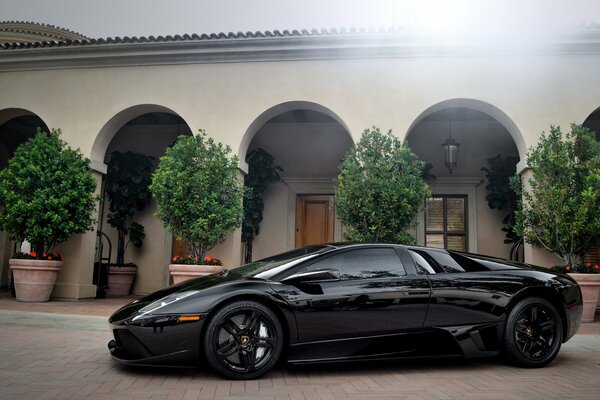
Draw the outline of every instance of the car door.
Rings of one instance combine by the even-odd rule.
[[[431,282],[431,296],[428,314],[425,323],[425,328],[436,327],[470,325],[492,323],[501,321],[506,306],[512,294],[517,290],[520,283],[501,273],[495,273],[471,257],[457,253],[451,253],[442,249],[409,248],[408,251],[419,269],[428,276]]]
[[[408,257],[403,248],[389,246],[344,249],[311,262],[293,273],[297,276],[324,273],[321,278],[307,282],[286,280],[281,284],[273,287],[290,304],[297,321],[299,341],[303,342],[374,336],[399,333],[422,328],[427,311],[430,289],[428,278],[415,274],[411,262],[403,263],[401,257]]]

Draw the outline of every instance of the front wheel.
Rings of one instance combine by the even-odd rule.
[[[545,366],[555,358],[559,351],[561,346],[563,335],[562,321],[555,307],[547,301],[541,298],[534,297],[522,300],[510,312],[506,324],[504,338],[504,349],[507,355],[515,364],[525,367],[533,368]]]
[[[252,301],[239,301],[227,305],[216,312],[209,322],[204,337],[204,350],[207,362],[214,371],[230,379],[253,379],[259,377],[271,369],[277,362],[282,352],[283,342],[283,330],[280,322],[273,312],[267,307],[260,303]]]

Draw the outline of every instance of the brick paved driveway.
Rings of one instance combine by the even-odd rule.
[[[69,315],[45,312],[19,312],[21,305],[12,305],[5,300],[0,312],[0,399],[290,399],[485,399],[600,399],[600,323],[583,330],[593,334],[578,335],[570,342],[566,344],[556,360],[547,368],[531,370],[515,368],[494,360],[464,361],[403,361],[294,367],[283,365],[259,380],[242,382],[225,381],[204,368],[185,369],[125,368],[113,362],[105,348],[110,335],[106,328],[106,318],[86,315]]]

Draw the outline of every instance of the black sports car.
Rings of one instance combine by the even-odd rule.
[[[570,277],[536,267],[478,255],[423,247],[377,244],[329,244],[303,248],[251,263],[238,268],[172,286],[130,303],[113,314],[109,321],[115,337],[108,345],[113,358],[126,364],[149,365],[196,365],[203,360],[218,373],[233,379],[249,379],[258,377],[271,369],[280,358],[294,363],[432,356],[452,356],[475,357],[505,354],[516,364],[527,367],[542,367],[554,359],[562,344],[576,333],[582,317],[582,300],[580,288]]]

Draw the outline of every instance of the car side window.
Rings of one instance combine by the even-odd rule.
[[[489,270],[473,259],[454,252],[449,252],[442,250],[423,249],[409,248],[408,250],[412,257],[416,265],[419,274],[446,273],[475,272]]]
[[[406,275],[406,271],[394,249],[390,248],[370,248],[349,251],[318,261],[308,266],[305,270],[306,272],[313,271],[332,269],[339,271],[341,279],[349,280],[354,279],[390,278],[399,277]]]
[[[411,249],[407,249],[413,260],[416,266],[418,274],[423,275],[440,273],[445,272],[441,266],[434,260],[428,252],[418,249]]]
[[[440,251],[436,250],[432,250],[427,252],[430,257],[435,260],[442,270],[442,272],[450,273],[455,272],[464,272],[465,270],[452,256],[445,251],[441,250]]]

